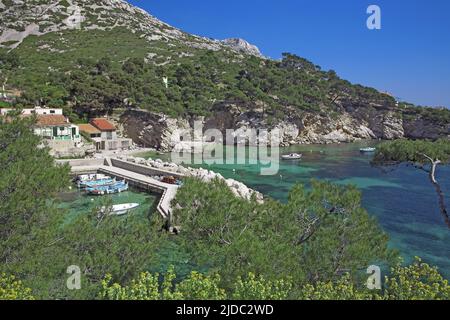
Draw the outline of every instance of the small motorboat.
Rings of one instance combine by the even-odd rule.
[[[134,209],[140,206],[138,203],[125,203],[127,204],[122,204],[114,205],[110,207],[102,207],[99,211],[99,216],[108,215],[114,216],[119,216],[127,214],[129,211]]]
[[[362,153],[372,153],[376,151],[376,148],[372,147],[364,147],[366,148],[361,148],[360,151]]]
[[[128,190],[129,186],[125,181],[121,181],[113,184],[114,185],[98,186],[94,187],[86,188],[87,193],[93,195],[99,195],[114,194],[123,192]]]
[[[296,153],[292,153],[287,155],[282,155],[282,159],[285,160],[296,160],[301,159],[303,155],[301,154]]]

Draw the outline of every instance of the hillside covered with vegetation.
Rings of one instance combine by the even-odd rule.
[[[311,62],[292,54],[284,54],[282,62],[253,56],[239,55],[231,51],[216,51],[201,49],[193,49],[182,44],[171,46],[163,41],[152,43],[150,47],[146,41],[122,28],[111,31],[71,31],[27,38],[19,48],[7,53],[5,48],[0,56],[0,63],[4,66],[3,77],[8,77],[7,87],[18,89],[24,93],[16,102],[25,105],[39,103],[53,107],[73,106],[78,113],[106,113],[118,108],[135,107],[176,117],[207,115],[217,101],[237,101],[244,104],[261,103],[265,105],[267,114],[282,118],[291,111],[335,114],[342,111],[339,101],[344,100],[367,101],[367,108],[374,105],[395,109],[404,114],[420,114],[438,121],[450,121],[450,111],[437,109],[422,109],[403,103],[397,106],[394,98],[371,88],[352,84],[338,77],[334,71],[323,71]],[[154,59],[145,58],[149,49],[158,53]],[[168,77],[169,87],[165,87],[163,77]],[[52,50],[41,48],[50,45]]]
[[[308,118],[330,123],[345,116],[368,127],[376,137],[391,138],[390,129],[397,136],[436,138],[449,134],[450,111],[446,109],[423,108],[396,101],[392,96],[364,86],[351,83],[341,78],[332,70],[325,71],[310,61],[286,52],[280,61],[238,51],[217,41],[190,35],[165,24],[127,4],[102,0],[102,6],[92,9],[86,1],[75,1],[84,17],[79,29],[68,28],[64,24],[68,8],[67,4],[51,0],[38,2],[39,6],[32,10],[31,4],[16,5],[0,10],[6,21],[7,30],[23,30],[35,23],[40,27],[19,42],[0,41],[0,81],[8,90],[21,93],[12,100],[18,106],[36,104],[64,108],[73,121],[96,114],[121,113],[128,108],[141,109],[174,117],[188,119],[200,116],[214,116],[217,104],[234,104],[239,106],[241,113],[251,113],[254,109],[262,110],[261,125],[271,125],[283,120],[303,121],[299,129],[309,125],[303,120]],[[343,126],[339,121],[324,130],[324,135]],[[45,19],[33,11],[53,12]],[[168,79],[167,88],[163,78]]]
[[[41,140],[30,131],[30,119],[10,118],[0,118],[0,193],[3,199],[0,208],[0,299],[269,299],[449,299],[449,286],[436,269],[419,260],[411,266],[401,267],[397,251],[388,247],[388,238],[376,221],[361,206],[361,196],[357,188],[331,185],[324,182],[314,182],[311,191],[300,185],[293,188],[286,204],[267,198],[264,203],[237,198],[223,182],[215,181],[207,183],[194,179],[187,179],[176,197],[176,223],[183,227],[179,236],[169,235],[160,228],[163,223],[157,215],[150,214],[146,220],[130,214],[125,220],[110,216],[99,220],[95,211],[80,215],[68,222],[65,218],[69,213],[59,207],[57,194],[69,185],[68,167],[56,165],[46,149],[36,148]],[[375,264],[393,268],[384,282],[383,291],[367,291],[367,266]],[[79,266],[81,273],[81,290],[69,290],[66,285],[69,276],[66,271],[70,265]],[[175,254],[168,257],[164,253],[168,249]]]

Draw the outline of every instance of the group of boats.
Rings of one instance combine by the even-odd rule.
[[[298,160],[302,159],[303,155],[298,153],[292,153],[284,155],[283,155],[280,157],[284,160]],[[360,148],[360,152],[365,154],[369,153],[373,153],[377,150],[376,149],[375,147],[363,147],[365,148]]]
[[[82,175],[78,177],[76,182],[79,188],[85,190],[87,194],[96,195],[102,195],[119,193],[129,190],[129,185],[124,181],[117,181],[116,179],[106,175],[100,174],[92,174],[90,175]]]
[[[89,174],[87,175],[81,175],[76,178],[76,182],[79,188],[85,192],[90,195],[104,195],[120,193],[124,191],[128,190],[129,186],[125,181],[117,181],[116,179],[106,175],[100,174]],[[106,206],[101,207],[98,213],[99,218],[106,215],[112,215],[119,216],[124,215],[141,205],[137,203],[125,203],[123,204],[118,204],[106,207]]]

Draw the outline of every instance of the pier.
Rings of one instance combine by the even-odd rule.
[[[157,210],[165,220],[171,222],[172,218],[172,210],[171,203],[177,193],[179,186],[165,183],[152,178],[151,176],[173,176],[177,178],[182,178],[183,176],[179,174],[163,170],[145,166],[122,160],[113,158],[108,158],[104,159],[69,160],[58,161],[59,164],[69,164],[72,174],[102,173],[120,180],[125,180],[128,184],[137,188],[162,195],[157,206]]]

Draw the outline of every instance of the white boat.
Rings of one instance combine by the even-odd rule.
[[[99,215],[114,215],[118,216],[127,214],[129,211],[134,209],[140,206],[138,203],[125,203],[127,204],[122,204],[114,205],[110,207],[102,207],[99,212]]]
[[[376,148],[372,147],[365,147],[367,148],[362,148],[361,147],[360,152],[365,153],[372,153],[376,151]]]
[[[302,158],[302,154],[292,153],[287,155],[282,155],[282,159],[287,160],[297,160]]]
[[[87,174],[85,175],[79,175],[76,180],[80,183],[83,182],[93,181],[100,180],[104,180],[111,179],[111,177],[103,174]]]

